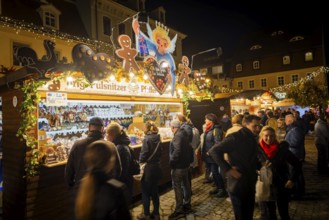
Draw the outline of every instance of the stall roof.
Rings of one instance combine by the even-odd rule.
[[[244,91],[235,95],[233,95],[229,98],[234,99],[242,99],[240,98],[246,99],[253,100],[253,98],[259,96],[259,97],[263,95],[265,93],[269,91],[263,90],[247,90],[245,91]],[[275,99],[277,98],[272,94],[271,97]]]

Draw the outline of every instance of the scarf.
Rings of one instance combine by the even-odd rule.
[[[212,128],[213,124],[211,121],[210,123],[206,125],[205,130],[205,132],[207,132]]]
[[[272,159],[276,154],[279,148],[278,147],[278,142],[276,142],[276,141],[269,145],[266,144],[263,140],[262,138],[259,143],[261,147],[264,151],[266,155],[269,159]]]

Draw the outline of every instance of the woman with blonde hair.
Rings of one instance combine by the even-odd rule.
[[[289,150],[289,145],[287,141],[278,142],[275,131],[272,127],[268,126],[264,126],[261,131],[259,135],[259,139],[258,158],[262,166],[269,168],[272,172],[271,197],[265,201],[258,201],[261,213],[261,217],[260,219],[264,220],[273,219],[277,219],[276,212],[276,207],[277,205],[281,219],[290,220],[288,206],[290,200],[291,192],[295,182],[298,178],[301,172],[301,164],[297,157]]]
[[[158,191],[158,185],[162,176],[162,171],[160,165],[162,150],[160,143],[160,135],[158,134],[159,130],[152,120],[145,123],[145,129],[144,131],[145,135],[139,157],[139,161],[141,165],[146,163],[142,180],[141,181],[142,197],[142,201],[144,209],[144,212],[137,216],[137,219],[142,220],[150,220],[151,216],[155,219],[160,219],[159,210],[160,203]],[[153,211],[151,215],[150,211],[150,203],[151,197],[153,204]]]
[[[81,182],[76,201],[75,211],[76,219],[79,220],[114,220],[119,219],[130,220],[131,218],[125,194],[125,185],[121,182],[115,179],[117,153],[114,144],[104,140],[100,140],[92,143],[88,146],[84,155],[84,160],[87,168],[87,172]]]

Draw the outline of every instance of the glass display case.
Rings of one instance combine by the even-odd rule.
[[[130,138],[132,147],[141,145],[144,135],[144,123],[150,119],[159,127],[159,131],[162,141],[169,140],[173,137],[169,125],[174,115],[182,112],[182,104],[173,102],[149,102],[101,101],[69,100],[65,105],[49,106],[44,102],[39,103],[38,110],[38,134],[39,148],[43,156],[45,164],[51,164],[66,161],[73,143],[77,140],[86,137],[88,129],[88,123],[91,118],[96,116],[102,118],[105,126],[114,121],[120,124],[127,132]]]

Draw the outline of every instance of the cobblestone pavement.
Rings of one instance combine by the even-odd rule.
[[[319,175],[316,170],[316,163],[317,153],[312,136],[307,136],[305,141],[306,151],[306,158],[303,167],[306,185],[306,193],[300,200],[292,200],[289,207],[291,219],[298,220],[329,220],[329,175]],[[193,192],[192,201],[192,207],[195,213],[187,216],[186,219],[209,220],[229,220],[234,219],[231,203],[230,203],[229,199],[223,198],[217,198],[209,195],[209,191],[213,188],[211,184],[203,184],[203,176],[200,176],[192,180],[192,188]],[[175,205],[174,193],[171,189],[160,196],[160,214],[161,219],[168,219],[168,216],[173,212]],[[142,212],[142,206],[140,203],[136,203],[132,210],[133,219],[137,219],[136,216]],[[254,218],[259,217],[259,211],[257,205],[255,205]]]

